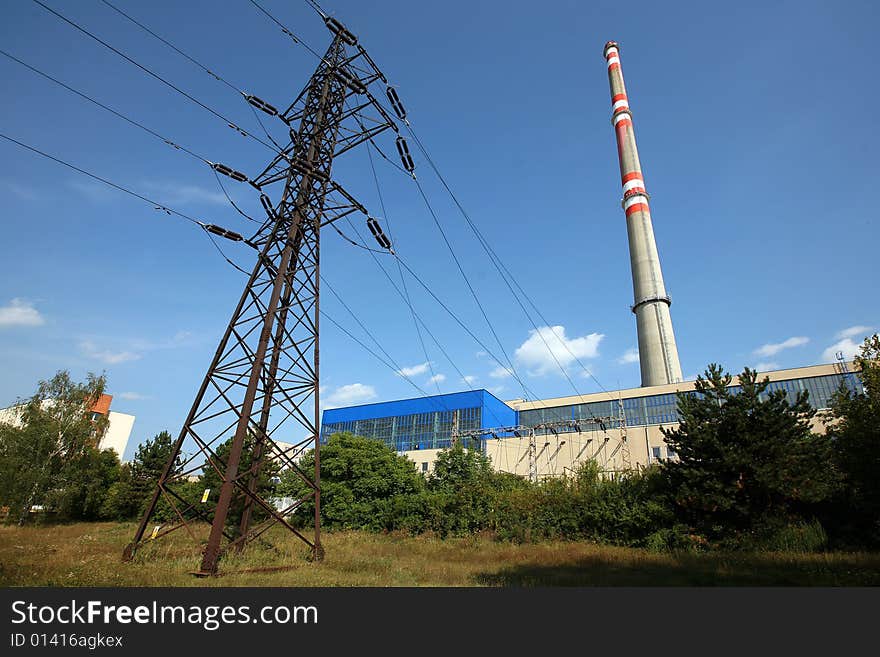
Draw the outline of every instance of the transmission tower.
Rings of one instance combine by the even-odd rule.
[[[617,402],[619,424],[622,470],[625,472],[632,470],[631,457],[628,441],[628,431],[625,411],[622,399],[619,395]]]
[[[309,82],[289,108],[282,112],[258,97],[246,95],[245,99],[256,108],[285,122],[291,140],[260,174],[251,179],[226,165],[212,165],[216,171],[258,189],[267,218],[256,235],[244,242],[258,251],[257,261],[223,335],[132,542],[125,549],[124,558],[129,560],[140,545],[162,499],[170,507],[175,521],[156,524],[146,541],[154,540],[183,528],[198,542],[194,520],[211,524],[198,575],[215,574],[222,554],[230,548],[239,550],[277,524],[306,542],[315,561],[323,558],[320,532],[319,297],[321,228],[353,212],[367,213],[364,207],[330,177],[334,158],[389,128],[397,132],[397,126],[367,89],[371,83],[386,80],[351,32],[334,18],[324,18],[334,37]],[[284,508],[278,509],[262,493],[260,479],[270,461],[299,475],[302,493]],[[202,469],[215,471],[221,482],[218,490],[205,490],[194,500],[182,484]],[[314,448],[314,467],[305,470],[296,459],[311,444]],[[373,217],[367,223],[380,245],[390,250],[390,244]],[[311,501],[314,518],[293,523],[291,516]],[[207,230],[240,242],[243,237],[212,225]],[[186,439],[195,443],[196,452],[185,459],[180,452]],[[276,204],[266,192],[284,183]],[[281,448],[276,440],[280,432],[292,447]],[[232,439],[226,454],[217,453],[219,445]],[[313,536],[301,528],[303,524],[313,526]]]
[[[851,394],[858,394],[858,385],[852,373],[848,368],[845,356],[842,351],[837,351],[835,355],[838,362],[837,367],[838,371],[843,375],[843,379]]]
[[[529,470],[528,475],[529,481],[533,483],[537,483],[537,461],[536,446],[535,431],[532,427],[529,431],[528,458],[529,458],[528,465]]]

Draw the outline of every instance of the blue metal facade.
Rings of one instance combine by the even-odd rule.
[[[322,421],[321,438],[323,443],[334,433],[346,431],[369,438],[380,440],[396,451],[406,451],[418,449],[440,449],[452,446],[452,432],[515,425],[517,417],[514,410],[485,390],[474,390],[463,392],[324,410]]]

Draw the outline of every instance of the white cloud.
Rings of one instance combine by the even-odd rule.
[[[110,200],[119,196],[119,192],[113,188],[97,182],[81,180],[72,180],[67,182],[67,186],[94,202],[104,202]]]
[[[0,306],[0,327],[15,326],[41,326],[45,321],[42,315],[36,310],[31,302],[18,298],[13,298],[9,304],[5,306]]]
[[[570,339],[566,337],[564,326],[545,326],[535,330],[530,330],[528,339],[516,350],[515,356],[518,361],[528,368],[531,375],[543,375],[558,369],[560,365],[565,369],[577,359],[595,358],[598,354],[598,346],[605,335],[594,333]]]
[[[478,379],[479,378],[473,375],[465,375],[463,378],[463,382],[467,385],[471,385],[475,383]]]
[[[376,398],[377,394],[374,387],[360,383],[353,383],[338,387],[329,395],[325,397],[325,408],[330,408],[367,402]]]
[[[81,351],[87,358],[100,361],[106,364],[118,364],[130,361],[139,360],[143,355],[132,351],[112,351],[98,348],[93,342],[87,340],[80,342],[79,346]]]
[[[194,337],[194,335],[191,331],[185,330],[179,330],[172,338],[172,342],[176,344],[187,341]]]
[[[860,354],[861,343],[857,343],[850,338],[844,338],[825,349],[822,354],[822,358],[824,362],[833,362],[837,360],[836,353],[842,352],[846,360],[852,360],[855,356]]]
[[[428,379],[427,384],[437,384],[441,383],[446,380],[447,376],[441,373],[438,373]]]
[[[754,351],[756,355],[764,357],[770,357],[774,356],[784,349],[797,347],[805,345],[809,342],[809,338],[800,336],[798,337],[792,337],[780,343],[768,343],[763,345]]]
[[[509,368],[499,365],[489,373],[490,377],[498,379],[502,379],[507,378],[513,376],[513,371]]]
[[[844,329],[837,333],[836,337],[840,339],[857,337],[864,338],[873,330],[874,327],[858,325]]]
[[[131,401],[144,400],[149,399],[149,397],[145,395],[135,392],[123,392],[116,395],[120,399]]]
[[[639,362],[639,351],[635,348],[630,348],[620,356],[617,360],[618,364],[630,364]]]
[[[431,363],[426,361],[426,362],[416,365],[402,368],[397,370],[397,374],[404,377],[411,377],[420,375],[425,373],[429,370]]]
[[[505,390],[506,390],[506,386],[502,385],[499,385],[488,389],[488,392],[492,393],[493,395],[498,396]]]
[[[31,201],[37,200],[39,196],[33,188],[8,180],[2,180],[0,183],[0,188],[8,192],[22,200]]]
[[[211,191],[192,185],[164,182],[146,182],[142,185],[147,189],[163,195],[159,201],[171,206],[204,203],[221,205],[229,203],[226,197],[220,192]]]
[[[781,368],[777,362],[759,362],[755,364],[754,369],[759,372],[764,372],[776,370]]]

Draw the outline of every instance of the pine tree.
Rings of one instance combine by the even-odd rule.
[[[710,364],[704,375],[696,378],[695,393],[678,393],[680,424],[676,429],[664,429],[666,443],[678,453],[678,460],[664,464],[677,510],[683,521],[710,540],[742,541],[774,524],[788,523],[810,513],[811,505],[829,498],[835,489],[838,475],[832,466],[830,441],[827,436],[812,433],[810,423],[815,414],[804,391],[791,402],[784,391],[767,392],[769,379],[758,381],[756,372],[746,368],[739,377],[740,390],[731,390],[732,377],[716,364]]]
[[[844,388],[834,397],[828,423],[834,446],[835,459],[844,477],[844,485],[834,510],[837,522],[849,536],[850,540],[872,547],[880,546],[880,337],[876,333],[863,342],[860,355],[855,358],[857,373],[865,391],[857,393]]]

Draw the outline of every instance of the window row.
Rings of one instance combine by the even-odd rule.
[[[334,433],[347,432],[360,436],[381,441],[396,451],[407,451],[421,449],[443,449],[451,446],[453,433],[457,430],[461,432],[474,430],[480,428],[481,420],[481,407],[412,414],[408,415],[356,420],[324,424],[321,431],[322,442],[326,442]]]
[[[534,426],[551,422],[562,422],[572,420],[588,420],[592,418],[619,418],[619,403],[616,399],[589,403],[520,411],[519,416],[519,423],[525,426]],[[663,424],[677,422],[679,418],[675,392],[664,394],[623,399],[622,403],[627,425]],[[829,375],[771,382],[763,395],[765,397],[775,390],[785,390],[789,402],[794,402],[798,393],[804,391],[808,392],[808,402],[816,409],[828,408],[832,397],[844,382],[844,376],[840,374]],[[732,386],[728,389],[735,394],[741,392],[741,386]],[[574,431],[574,428],[559,429],[559,431]],[[853,388],[851,376],[849,386]],[[585,427],[586,431],[594,427]],[[600,429],[597,423],[596,430]]]

